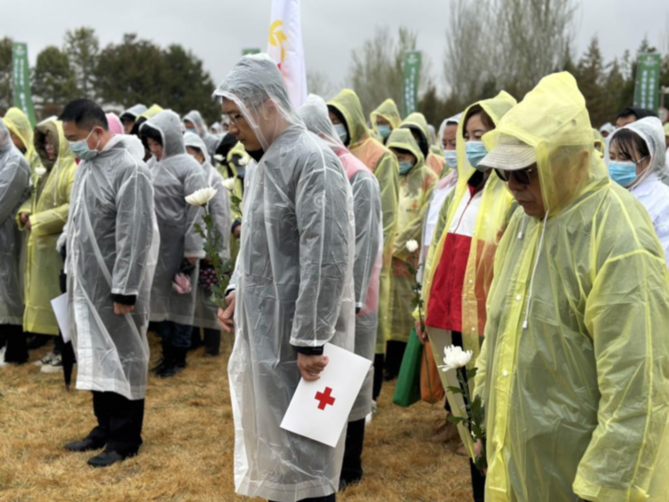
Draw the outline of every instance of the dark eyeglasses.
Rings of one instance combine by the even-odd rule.
[[[522,185],[528,186],[531,184],[531,180],[532,174],[536,171],[536,167],[529,168],[517,171],[510,171],[495,169],[494,170],[497,175],[503,182],[508,183],[512,176],[516,182]]]

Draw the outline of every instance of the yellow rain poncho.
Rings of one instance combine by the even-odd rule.
[[[669,284],[664,254],[645,209],[624,189],[610,183],[603,160],[595,151],[586,103],[571,75],[562,73],[546,77],[483,139],[489,151],[505,134],[533,147],[547,215],[543,220],[528,217],[521,208],[517,209],[497,250],[495,276],[488,299],[488,319],[483,347],[477,365],[476,392],[482,396],[486,412],[488,470],[485,501],[564,502],[580,499],[605,502],[669,501],[669,477],[666,434],[669,404],[669,339],[665,331],[669,325]]]
[[[413,314],[413,287],[415,279],[405,262],[411,263],[417,269],[420,252],[420,246],[413,252],[409,252],[406,246],[409,241],[414,240],[418,243],[422,242],[423,221],[438,177],[425,164],[423,154],[409,130],[405,129],[397,129],[390,135],[387,147],[411,152],[416,157],[417,161],[413,168],[405,175],[400,175],[400,188],[399,207],[392,262],[393,277],[388,315],[390,319],[391,332],[388,340],[407,342],[414,324]]]
[[[479,336],[483,334],[485,322],[485,302],[492,279],[493,264],[496,248],[510,216],[513,200],[506,187],[494,173],[491,173],[484,189],[473,233],[462,293],[462,328],[464,350],[473,350],[472,368],[480,347]],[[466,153],[464,137],[465,119],[470,108],[479,104],[495,124],[516,104],[515,99],[503,90],[496,97],[472,104],[463,114],[458,126],[456,150],[458,158],[458,182],[455,189],[447,197],[441,209],[439,217],[425,265],[423,295],[424,305],[429,306],[434,274],[441,260],[447,236],[461,202],[470,189],[468,181],[476,171],[469,163]]]
[[[381,136],[377,123],[377,119],[380,117],[388,122],[391,128],[391,132],[398,128],[402,121],[399,111],[395,102],[391,99],[387,99],[375,110],[370,115],[370,121],[372,129],[376,138],[379,139]]]
[[[592,130],[594,138],[594,143],[595,149],[603,158],[606,146],[606,141],[598,130],[593,128]]]
[[[53,335],[58,335],[58,327],[50,301],[60,295],[59,279],[63,264],[62,258],[56,249],[56,244],[68,217],[70,198],[76,167],[75,158],[64,135],[61,122],[52,120],[38,125],[36,129],[37,142],[42,146],[46,133],[57,137],[58,155],[50,170],[40,180],[33,174],[33,184],[36,193],[22,205],[17,216],[17,221],[21,230],[28,232],[27,257],[25,283],[26,304],[23,324],[25,332]],[[30,213],[31,231],[26,230],[20,221],[20,214],[24,212]]]
[[[336,109],[344,118],[350,137],[348,148],[351,153],[365,164],[376,176],[380,185],[383,223],[384,251],[384,262],[381,275],[379,299],[379,320],[376,353],[385,353],[385,342],[389,338],[391,326],[388,316],[392,277],[391,271],[395,232],[397,226],[399,191],[399,167],[397,159],[390,151],[372,136],[366,124],[359,98],[353,91],[345,89],[331,101],[327,105]]]
[[[422,113],[414,113],[410,115],[402,122],[401,127],[410,129],[419,132],[422,136],[426,152],[424,152],[425,162],[428,167],[439,177],[443,177],[443,170],[448,169],[445,165],[445,161],[442,155],[435,155],[430,149],[430,134],[427,121],[425,117]]]
[[[24,155],[30,164],[32,170],[42,165],[39,157],[34,148],[33,141],[34,135],[32,126],[29,120],[25,114],[21,109],[14,107],[10,107],[7,111],[3,119],[3,121],[8,130],[19,138],[23,143],[25,150]]]

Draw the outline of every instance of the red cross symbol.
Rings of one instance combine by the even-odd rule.
[[[324,393],[320,392],[316,393],[315,399],[319,401],[318,409],[325,410],[327,405],[334,405],[336,399],[331,396],[332,388],[326,387]]]

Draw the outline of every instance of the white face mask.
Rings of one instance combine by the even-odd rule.
[[[334,124],[334,128],[339,137],[344,144],[346,144],[348,137],[348,133],[346,129],[345,125],[340,123],[335,125]]]

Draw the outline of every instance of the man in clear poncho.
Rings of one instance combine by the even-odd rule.
[[[193,110],[183,117],[183,123],[187,132],[191,132],[196,134],[203,140],[207,147],[209,155],[212,157],[215,155],[217,147],[220,141],[220,138],[210,133],[206,123],[198,110]]]
[[[124,132],[126,134],[131,134],[131,133],[136,122],[141,115],[147,111],[147,107],[142,104],[137,104],[122,112],[119,118],[123,126]]]
[[[113,135],[109,132],[106,117],[101,108],[91,101],[81,99],[68,103],[61,116],[64,132],[72,150],[82,161],[77,170],[68,222],[66,271],[69,315],[72,339],[78,365],[76,388],[93,391],[93,405],[98,424],[84,440],[66,444],[69,451],[80,452],[105,448],[103,452],[89,459],[88,464],[96,467],[105,467],[137,454],[142,442],[141,436],[149,358],[149,348],[146,336],[149,313],[149,295],[159,247],[159,236],[154,212],[153,193],[149,171],[138,154],[137,139],[127,135]]]
[[[0,118],[0,354],[6,346],[4,361],[20,364],[27,361],[28,355],[22,324],[24,308],[23,299],[23,281],[21,265],[21,255],[22,241],[20,232],[15,222],[19,207],[29,194],[29,187],[31,171],[29,163],[13,144],[8,130]],[[3,359],[0,355],[0,366]]]
[[[22,110],[15,107],[10,107],[3,118],[5,126],[9,131],[14,144],[24,155],[33,170],[41,165],[40,159],[34,148],[33,141],[33,128],[28,118]]]
[[[356,309],[355,338],[355,353],[373,362],[378,324],[378,300],[381,270],[383,263],[383,243],[380,190],[377,179],[368,168],[348,151],[336,134],[329,118],[327,106],[324,100],[318,96],[310,95],[306,103],[301,107],[299,112],[308,130],[317,135],[327,143],[340,159],[352,188],[356,233],[356,249],[354,267],[354,278]],[[363,475],[362,456],[366,418],[372,411],[373,368],[370,368],[349,417],[340,488],[360,481]]]
[[[399,168],[397,159],[386,147],[373,137],[367,126],[360,101],[355,92],[345,88],[327,104],[330,116],[338,136],[351,153],[362,162],[375,174],[380,186],[383,222],[384,256],[379,298],[379,314],[374,366],[374,383],[373,396],[375,401],[381,392],[386,341],[391,331],[390,320],[390,297],[392,278],[392,255],[398,216],[399,190]]]
[[[227,309],[218,313],[225,331],[233,330],[233,311],[236,338],[228,369],[235,426],[235,486],[238,494],[283,502],[304,500],[335,501],[342,461],[345,433],[335,449],[282,429],[280,425],[301,376],[307,380],[316,380],[328,361],[322,354],[326,342],[353,351],[355,306],[353,277],[355,234],[351,188],[339,160],[326,143],[306,131],[303,123],[290,103],[285,83],[274,61],[266,55],[243,57],[214,93],[222,99],[223,112],[231,118],[230,132],[237,136],[251,156],[258,161],[244,200],[244,227],[241,246]]]
[[[230,260],[230,242],[231,214],[230,199],[227,189],[222,185],[223,177],[212,167],[206,146],[200,137],[195,134],[189,132],[184,135],[184,143],[187,151],[201,166],[205,176],[206,186],[216,188],[216,194],[208,203],[208,210],[219,236],[219,257],[222,263]],[[218,356],[220,352],[221,328],[217,319],[218,308],[211,298],[211,291],[212,281],[216,279],[214,267],[209,259],[200,260],[199,277],[197,281],[197,288],[193,326],[192,340],[200,344],[200,327],[204,332],[205,355],[212,356]]]
[[[171,110],[165,110],[141,124],[141,135],[156,160],[150,167],[155,199],[155,208],[161,239],[159,258],[152,286],[150,320],[154,323],[162,344],[162,360],[153,371],[159,376],[165,378],[173,377],[186,367],[187,352],[190,347],[199,271],[199,260],[205,257],[202,239],[195,229],[195,224],[202,221],[202,208],[188,204],[185,198],[198,190],[207,187],[204,170],[186,151],[179,116]]]
[[[595,151],[586,103],[571,75],[562,73],[545,77],[525,99],[505,115],[494,132],[483,137],[490,152],[480,163],[495,168],[519,204],[499,245],[492,286],[487,301],[488,318],[483,346],[478,360],[475,393],[482,396],[486,417],[488,471],[486,485],[486,501],[616,501],[669,500],[669,461],[666,456],[669,397],[669,340],[665,334],[669,321],[669,284],[664,254],[645,210],[626,190],[610,182],[604,162]]]

